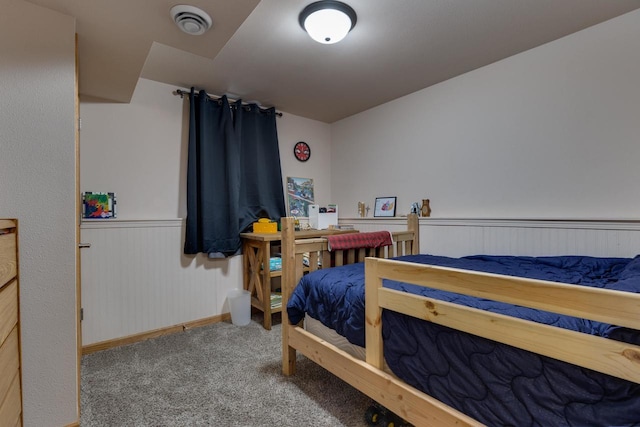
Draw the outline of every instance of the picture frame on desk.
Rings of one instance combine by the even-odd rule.
[[[378,197],[375,199],[374,212],[374,217],[395,217],[396,207],[396,197]]]

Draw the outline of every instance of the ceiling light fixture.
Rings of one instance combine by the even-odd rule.
[[[212,24],[212,19],[207,13],[197,7],[186,5],[176,5],[170,9],[170,14],[178,27],[187,34],[194,35],[201,35],[211,28]]]
[[[343,39],[356,24],[357,18],[355,11],[348,5],[339,1],[327,0],[322,0],[310,4],[303,9],[299,16],[299,22],[302,28],[309,34],[311,38],[320,43],[327,44],[331,44],[336,43]]]

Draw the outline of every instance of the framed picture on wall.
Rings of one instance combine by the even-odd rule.
[[[93,192],[83,192],[83,218],[88,219],[103,219],[116,218],[116,200],[115,193],[109,192],[105,193]]]
[[[309,178],[291,177],[287,177],[287,191],[288,215],[296,217],[308,217],[309,205],[314,204],[314,190],[313,179]]]
[[[394,217],[396,209],[396,197],[379,197],[375,199],[374,217]]]

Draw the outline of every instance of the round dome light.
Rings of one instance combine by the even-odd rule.
[[[299,17],[300,25],[305,29],[312,39],[320,43],[327,44],[333,44],[342,40],[355,25],[357,19],[355,11],[349,6],[339,1],[323,0],[311,4],[304,8]]]

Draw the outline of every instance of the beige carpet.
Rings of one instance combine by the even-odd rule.
[[[271,331],[264,330],[259,322],[261,318],[254,318],[248,326],[238,327],[226,322],[84,356],[82,361],[81,396],[81,426],[355,426],[365,426],[364,413],[371,402],[368,398],[307,359],[299,355],[298,374],[288,378],[281,374],[280,355],[280,324],[276,323]]]

